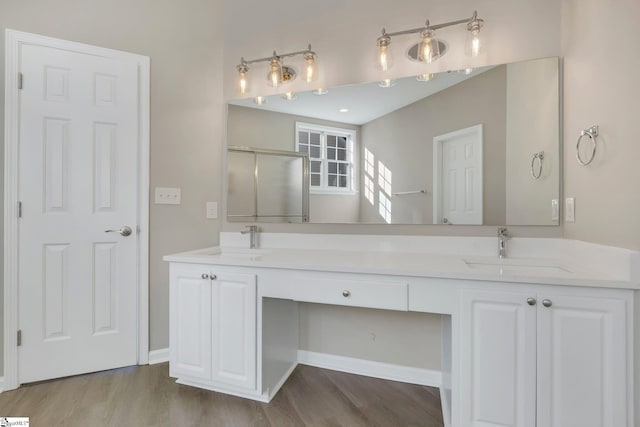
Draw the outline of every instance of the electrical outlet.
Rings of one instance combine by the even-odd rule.
[[[565,201],[565,222],[571,222],[571,223],[575,222],[575,198],[571,197],[572,198],[566,198]]]
[[[207,202],[206,205],[206,218],[209,219],[217,219],[218,217],[218,203],[216,202]]]
[[[557,199],[552,199],[551,202],[551,220],[554,221],[558,221],[559,219],[559,200]]]
[[[181,202],[181,188],[167,188],[155,187],[155,204],[168,204],[179,205]]]

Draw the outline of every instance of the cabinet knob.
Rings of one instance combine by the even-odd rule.
[[[205,273],[204,272],[201,276],[201,278],[205,280],[209,279],[209,274]]]
[[[548,307],[547,308],[552,306],[552,301],[548,299],[544,299],[542,303],[544,307]]]
[[[217,280],[217,276],[214,274],[213,273],[210,277],[211,280]]]
[[[536,301],[537,302],[535,298],[530,298],[532,297],[528,298],[527,297],[527,301],[528,305],[532,306],[536,305]]]
[[[349,290],[344,290],[342,293],[343,297],[347,298],[347,296],[348,298],[351,294]]]

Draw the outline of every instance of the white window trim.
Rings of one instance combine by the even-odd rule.
[[[298,134],[300,130],[305,131],[311,131],[321,133],[329,133],[346,137],[351,141],[351,145],[347,151],[348,161],[350,170],[349,175],[350,180],[349,187],[351,188],[342,189],[338,187],[328,187],[326,182],[327,172],[326,145],[326,138],[322,139],[321,150],[323,160],[321,182],[321,188],[317,188],[310,185],[310,194],[325,195],[356,195],[358,192],[356,188],[356,184],[355,155],[357,147],[357,131],[355,130],[321,125],[303,122],[296,122],[295,127],[295,150],[298,151]]]

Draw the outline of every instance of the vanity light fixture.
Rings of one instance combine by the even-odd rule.
[[[412,60],[427,63],[431,63],[446,53],[447,48],[447,44],[436,37],[436,30],[448,27],[462,24],[466,24],[466,30],[468,31],[466,53],[474,58],[481,54],[483,46],[480,35],[480,31],[484,24],[484,20],[479,19],[475,10],[470,18],[433,25],[427,19],[423,27],[389,33],[383,28],[381,36],[377,38],[376,45],[377,45],[376,64],[378,69],[382,71],[388,71],[393,64],[391,48],[391,38],[397,36],[411,34],[419,34],[420,38],[420,42],[410,47],[406,55]]]
[[[261,62],[269,62],[269,67],[267,77],[270,86],[277,88],[281,85],[293,81],[297,76],[297,72],[295,68],[283,64],[283,58],[285,58],[302,55],[304,60],[304,78],[307,83],[314,81],[317,77],[316,53],[311,48],[309,43],[308,49],[300,51],[282,54],[273,51],[273,56],[249,60],[241,59],[240,64],[236,66],[238,73],[238,79],[237,90],[242,95],[247,94],[249,90],[247,76],[250,68],[249,65]]]

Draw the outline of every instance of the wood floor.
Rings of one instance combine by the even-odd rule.
[[[0,393],[0,416],[29,416],[31,427],[48,426],[181,426],[395,426],[443,426],[438,389],[371,378],[300,365],[273,400],[267,404],[176,384],[168,375],[168,364],[125,368],[24,386],[17,390]]]

